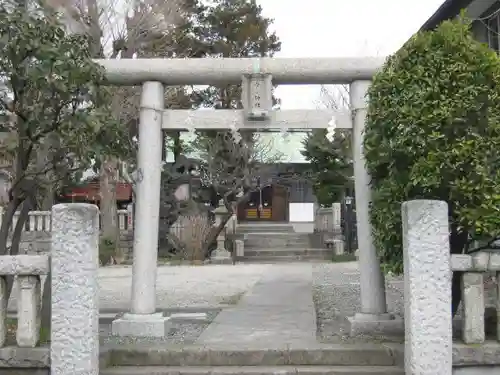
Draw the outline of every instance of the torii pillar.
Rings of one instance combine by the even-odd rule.
[[[348,318],[351,325],[351,335],[379,333],[393,329],[392,316],[387,313],[387,307],[385,291],[385,279],[381,269],[376,249],[373,242],[372,227],[370,222],[369,209],[371,197],[370,177],[368,173],[363,151],[363,138],[366,121],[368,101],[367,93],[372,81],[364,80],[351,82],[349,91],[353,122],[352,133],[352,148],[354,167],[357,230],[361,297],[361,311]]]

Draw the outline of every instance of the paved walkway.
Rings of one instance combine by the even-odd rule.
[[[226,347],[231,346],[247,347],[253,344],[262,347],[266,346],[276,348],[296,344],[304,345],[316,343],[316,322],[314,306],[312,298],[312,266],[302,263],[270,268],[248,293],[244,295],[236,306],[223,310],[197,340],[197,344],[212,346],[222,345]]]

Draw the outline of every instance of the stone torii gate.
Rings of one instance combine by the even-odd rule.
[[[297,59],[263,58],[206,58],[201,59],[141,59],[95,60],[106,69],[106,76],[110,84],[121,85],[142,85],[139,131],[138,172],[133,250],[133,269],[131,307],[130,312],[113,322],[113,334],[125,336],[165,336],[168,330],[168,317],[156,312],[156,286],[162,147],[162,130],[219,129],[229,129],[263,131],[279,131],[284,128],[293,131],[327,127],[330,120],[334,117],[338,128],[353,129],[353,152],[361,286],[361,311],[353,318],[352,323],[358,322],[362,324],[388,319],[384,281],[376,251],[373,244],[368,212],[371,197],[368,175],[363,157],[362,138],[366,115],[366,93],[373,75],[383,65],[383,58],[307,58]],[[316,110],[273,110],[271,96],[272,84],[350,84],[350,107],[348,111]],[[187,110],[164,110],[164,86],[169,85],[218,85],[242,83],[244,110],[195,111]]]

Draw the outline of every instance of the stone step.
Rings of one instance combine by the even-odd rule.
[[[244,247],[245,251],[247,250],[251,250],[255,251],[259,250],[274,249],[278,248],[282,249],[303,250],[310,247],[310,243],[302,242],[290,242],[278,241],[272,240],[274,241],[267,241],[266,243],[250,241],[248,242],[244,241]]]
[[[249,233],[245,235],[244,243],[246,248],[257,248],[261,249],[274,248],[284,248],[289,247],[294,248],[309,247],[309,237],[307,234],[287,233],[274,233],[264,232],[262,233]]]
[[[328,257],[332,257],[333,253],[332,249],[327,249],[307,248],[308,247],[295,248],[287,247],[285,248],[259,249],[245,248],[244,255],[246,257],[276,256],[282,257],[283,256],[297,256]]]
[[[257,232],[246,233],[245,235],[245,239],[254,239],[261,238],[266,237],[264,238],[286,239],[301,239],[303,238],[308,239],[309,237],[307,233],[285,233],[269,231],[265,231],[267,232],[261,232],[255,233]]]
[[[146,367],[124,366],[105,369],[100,371],[100,375],[236,375],[240,374],[257,375],[326,375],[404,375],[403,369],[391,366],[376,366],[372,367],[362,366],[228,366],[208,367],[162,366],[150,366]]]
[[[297,243],[309,243],[309,236],[289,236],[285,237],[272,235],[261,234],[261,235],[257,237],[252,234],[252,236],[247,235],[244,239],[246,242],[250,243],[265,242],[263,243],[276,242],[281,242],[290,244]]]
[[[249,347],[244,348],[209,346],[163,347],[159,346],[151,347],[139,345],[125,345],[113,347],[108,354],[108,366],[203,366],[211,367],[228,366],[347,366],[397,366],[402,364],[402,353],[389,345],[377,344],[361,344],[350,344],[315,346],[308,348],[288,348],[280,346],[266,349]]]
[[[252,233],[267,232],[290,233],[294,233],[294,229],[292,225],[286,224],[238,224],[237,228],[237,232],[242,233]]]
[[[282,263],[312,262],[330,262],[333,257],[319,256],[312,256],[264,256],[242,257],[238,258],[237,261],[243,263],[269,264]]]

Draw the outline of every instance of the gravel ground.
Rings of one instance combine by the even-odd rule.
[[[190,266],[158,266],[157,281],[157,307],[162,310],[188,307],[213,308],[226,306],[250,289],[272,265],[266,264],[214,265]],[[130,306],[132,275],[132,266],[118,266],[116,267],[103,267],[99,269],[100,305],[101,311],[127,311]],[[14,311],[16,307],[17,286],[15,283],[9,304],[9,311]]]
[[[331,263],[315,264],[313,268],[313,298],[316,308],[318,331],[317,330],[318,340],[322,342],[335,343],[344,342],[349,343],[366,342],[366,337],[349,338],[349,327],[346,317],[354,315],[360,308],[360,292],[358,267],[356,261],[347,263]],[[403,285],[400,278],[395,278],[387,281],[386,292],[389,311],[400,315],[403,310]],[[376,337],[371,340],[402,341],[403,337]]]
[[[346,317],[353,316],[355,312],[360,311],[360,292],[358,267],[356,262],[348,263],[327,263],[314,265],[313,272],[314,279],[313,292],[313,298],[316,308],[318,340],[322,342],[335,343],[343,342],[350,343],[373,341],[395,341],[400,342],[404,341],[404,336],[392,337],[366,337],[360,336],[355,338],[349,337],[349,327]],[[388,311],[400,316],[404,315],[404,293],[403,276],[386,278],[386,294]],[[486,306],[494,306],[495,302],[496,280],[491,277],[485,277]],[[486,315],[486,331],[487,337],[494,335],[496,324],[496,311],[488,311]],[[460,339],[461,323],[455,319],[454,324],[454,338]],[[462,316],[460,308],[457,317]]]
[[[158,268],[157,289],[157,307],[165,309],[191,307],[217,307],[226,305],[234,299],[247,291],[258,281],[271,265],[205,265],[203,266],[164,266]],[[100,309],[127,309],[129,305],[131,288],[131,267],[109,268],[100,269]]]
[[[174,323],[168,334],[168,336],[163,338],[125,338],[113,336],[111,334],[111,319],[107,320],[102,319],[100,322],[100,344],[106,346],[116,346],[130,344],[157,344],[162,346],[169,345],[175,346],[178,345],[186,345],[193,344],[200,335],[215,318],[220,311],[220,309],[216,310],[210,310],[204,311],[207,315],[206,321],[197,323]],[[174,312],[181,312],[184,310],[180,309]]]
[[[174,323],[167,337],[159,339],[153,338],[120,338],[111,336],[111,322],[102,321],[100,325],[101,343],[106,346],[111,345],[135,344],[182,345],[192,344],[213,320],[221,309],[237,303],[241,296],[250,289],[272,265],[206,265],[202,266],[162,266],[158,267],[157,292],[157,308],[171,312],[206,312],[207,320],[203,322],[192,323],[182,322]],[[105,310],[119,310],[126,311],[129,306],[131,286],[131,267],[111,267],[100,269],[100,309]]]

